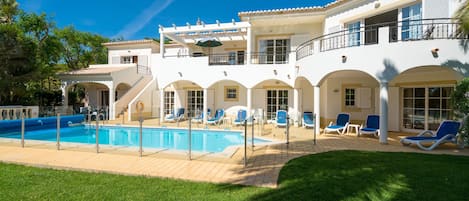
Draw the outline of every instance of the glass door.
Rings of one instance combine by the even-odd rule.
[[[203,109],[203,90],[188,90],[187,97],[187,108],[189,112],[190,110],[193,117],[194,115],[195,114],[200,114]]]
[[[267,97],[266,95],[267,101],[267,106],[266,104],[267,110],[267,119],[270,120],[275,119],[277,110],[288,110],[288,90],[267,90]]]
[[[348,24],[348,28],[349,36],[348,46],[359,46],[360,44],[360,28],[361,24],[360,21],[354,23]]]
[[[165,115],[170,114],[174,111],[174,91],[167,91],[165,92],[164,93],[164,113]]]
[[[451,93],[454,91],[454,87],[420,87],[416,88],[403,88],[403,123],[402,127],[406,129],[429,130],[437,130],[441,122],[453,118],[453,112],[450,100]]]
[[[402,40],[405,40],[420,39],[422,35],[422,21],[421,23],[422,15],[421,8],[422,4],[420,3],[419,3],[402,9],[402,27],[401,34]]]

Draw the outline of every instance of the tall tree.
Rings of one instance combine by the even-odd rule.
[[[110,40],[101,36],[85,32],[81,32],[77,30],[72,26],[68,26],[61,30],[56,30],[55,33],[59,39],[63,47],[62,52],[62,57],[64,61],[70,70],[75,70],[88,67],[90,64],[94,64],[105,63],[107,60],[107,51],[101,44]]]
[[[5,23],[10,24],[13,22],[13,18],[17,15],[19,11],[18,6],[18,2],[17,4],[16,0],[0,0],[0,23]]]
[[[455,17],[459,19],[461,23],[461,25],[459,28],[459,32],[465,35],[469,35],[469,1],[466,1],[459,9],[456,13]]]

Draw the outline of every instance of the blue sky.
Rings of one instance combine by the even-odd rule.
[[[48,0],[16,0],[20,3],[20,8],[26,11],[40,13],[44,12],[55,21],[58,27],[64,27],[72,24],[76,29],[99,34],[111,38],[116,38],[122,36],[126,40],[141,39],[145,37],[158,38],[159,36],[157,28],[159,24],[170,27],[173,23],[177,25],[185,25],[187,21],[193,25],[199,16],[205,23],[214,23],[217,19],[223,22],[228,22],[232,19],[239,21],[237,13],[241,11],[246,11],[270,9],[303,7],[307,6],[324,5],[334,0],[220,0],[216,1],[202,0],[135,0],[131,1],[127,0]]]

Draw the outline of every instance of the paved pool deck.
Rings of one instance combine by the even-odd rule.
[[[277,180],[281,169],[289,160],[305,155],[337,150],[357,150],[395,152],[414,152],[430,154],[444,154],[469,156],[469,149],[460,149],[454,145],[442,145],[431,151],[423,151],[414,146],[402,146],[399,142],[400,138],[414,134],[389,132],[388,144],[384,145],[379,143],[377,138],[370,136],[358,136],[354,133],[340,135],[331,133],[329,134],[317,135],[317,144],[313,144],[313,130],[299,127],[290,127],[290,144],[286,144],[285,128],[276,128],[271,125],[265,125],[262,131],[256,124],[255,129],[255,135],[275,140],[278,144],[258,145],[253,148],[249,146],[247,150],[248,157],[247,166],[244,168],[244,148],[237,148],[231,156],[221,156],[214,154],[194,154],[190,161],[186,152],[176,152],[164,150],[144,150],[143,156],[139,158],[139,152],[133,148],[101,146],[100,153],[96,153],[95,145],[61,144],[61,150],[57,150],[55,143],[26,141],[24,149],[17,140],[0,140],[0,161],[10,163],[41,167],[92,172],[102,172],[126,175],[134,175],[178,179],[201,182],[228,183],[259,186],[273,188],[277,187]],[[144,126],[161,126],[187,128],[187,122],[160,125],[158,119],[144,121]],[[243,127],[221,126],[210,126],[209,129],[226,129],[235,130]],[[112,125],[121,123],[116,121],[110,121],[106,124]],[[138,122],[125,122],[129,125],[138,125]],[[193,125],[193,128],[202,128],[202,125]],[[250,126],[247,134],[252,135]]]

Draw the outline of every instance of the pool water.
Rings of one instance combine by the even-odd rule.
[[[244,137],[240,131],[221,131],[199,130],[192,130],[192,151],[207,152],[223,152],[228,146],[244,145]],[[157,148],[177,150],[188,150],[188,130],[182,129],[156,128],[142,128],[142,146],[148,148]],[[104,126],[99,128],[99,145],[105,145],[122,146],[139,147],[139,128],[133,127],[122,127]],[[60,141],[77,143],[92,144],[96,144],[96,127],[82,125],[71,127],[61,128],[60,133]],[[44,130],[25,131],[25,140],[56,141],[56,129],[44,129]],[[10,133],[0,134],[0,137],[19,139],[21,138],[21,133],[16,132]],[[268,142],[270,141],[255,138],[254,144]],[[250,135],[247,143],[251,142]]]

